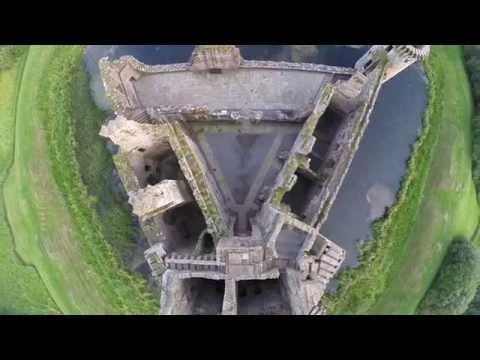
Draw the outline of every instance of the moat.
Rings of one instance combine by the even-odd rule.
[[[370,224],[376,218],[383,215],[385,208],[393,203],[406,168],[406,162],[410,155],[411,147],[421,131],[423,114],[426,104],[426,79],[420,65],[415,64],[384,85],[371,116],[371,120],[348,174],[341,188],[327,221],[323,226],[324,235],[335,241],[347,251],[347,256],[343,266],[355,266],[357,262],[357,241],[367,240],[370,235]],[[194,45],[161,46],[88,46],[86,60],[88,70],[92,77],[93,94],[99,106],[108,109],[98,69],[98,60],[105,55],[113,59],[130,54],[146,64],[164,64],[188,61]],[[365,53],[365,47],[333,46],[322,46],[295,48],[288,46],[239,46],[245,59],[304,62],[341,66],[353,66],[354,62]]]

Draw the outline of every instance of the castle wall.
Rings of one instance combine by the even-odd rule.
[[[101,68],[107,92],[119,117],[102,128],[101,134],[119,145],[122,150],[115,159],[136,214],[140,217],[144,231],[153,245],[145,254],[155,276],[162,279],[161,314],[256,314],[285,313],[301,314],[320,313],[319,303],[328,283],[337,272],[345,256],[344,250],[319,234],[359,145],[383,81],[410,64],[411,49],[400,47],[389,55],[386,48],[374,48],[357,63],[357,70],[333,67],[323,65],[243,61],[235,47],[215,46],[197,49],[190,64],[147,66],[129,57],[111,62],[102,59]],[[292,126],[295,131],[291,137],[292,148],[276,155],[276,171],[263,186],[255,208],[262,208],[248,220],[253,230],[244,226],[234,237],[233,222],[234,212],[220,186],[228,187],[211,174],[220,166],[209,164],[199,145],[200,133],[192,132],[206,122],[218,128],[227,123],[239,126],[238,133],[246,134],[252,128],[263,126],[273,121]],[[317,127],[327,108],[341,114],[333,126]],[[205,221],[191,234],[194,219],[201,214]],[[166,161],[170,153],[177,160],[176,167],[169,167]],[[187,203],[196,205],[197,212],[176,213],[189,207]],[[191,193],[179,191],[182,180],[190,186]],[[320,138],[321,155],[313,155],[314,146]],[[243,175],[230,169],[229,174],[239,178]],[[305,201],[296,198],[308,191]],[[316,156],[315,167],[311,166],[311,156]],[[176,217],[181,217],[182,226],[177,226]],[[173,182],[177,185],[175,189],[167,189]],[[202,244],[208,240],[213,244],[206,247]],[[226,136],[222,145],[232,141]],[[176,196],[159,198],[166,193]],[[346,79],[333,85],[332,81]]]
[[[294,270],[288,268],[281,272],[280,279],[282,286],[282,291],[283,295],[288,301],[291,309],[292,315],[304,315],[309,313],[313,307],[318,304],[324,292],[325,287],[317,284],[313,284],[313,287],[307,284],[302,278],[300,273]]]
[[[372,111],[382,83],[383,67],[379,67],[370,77],[369,90],[366,96],[365,102],[361,108],[350,114],[338,132],[335,139],[330,147],[328,154],[323,166],[318,172],[321,177],[326,179],[325,182],[317,186],[310,195],[310,202],[304,213],[306,217],[306,222],[319,229],[326,219],[333,203],[352,162],[364,133],[368,125],[371,111]]]
[[[222,309],[222,315],[237,315],[238,311],[238,291],[237,282],[233,279],[227,279],[225,282],[225,291]]]
[[[168,270],[163,273],[161,286],[162,288],[162,294],[160,304],[160,315],[189,315],[193,313],[195,299],[198,295],[199,289],[194,287],[194,282],[179,278],[177,274],[174,271]]]

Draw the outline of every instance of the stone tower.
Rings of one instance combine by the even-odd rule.
[[[388,81],[406,68],[418,61],[426,58],[430,51],[430,45],[373,45],[370,49],[363,57],[359,59],[355,65],[355,69],[367,76],[379,63],[382,59],[386,59],[388,62],[383,81],[384,82]]]

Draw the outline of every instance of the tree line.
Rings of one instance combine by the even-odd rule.
[[[472,242],[466,239],[461,238],[453,240],[448,249],[446,255],[433,283],[420,303],[417,309],[417,314],[430,315],[459,315],[466,312],[475,296],[480,283],[480,251],[476,248]]]
[[[469,78],[475,106],[474,116],[472,120],[472,170],[473,178],[476,188],[477,194],[480,194],[480,45],[465,45],[464,50],[465,64]],[[480,314],[480,286],[476,294],[467,311],[466,314]],[[473,240],[479,245],[480,238],[477,234],[477,238]]]

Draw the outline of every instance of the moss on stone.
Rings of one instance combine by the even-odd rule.
[[[177,122],[173,122],[171,129],[171,136],[175,138],[174,144],[178,145],[173,147],[181,166],[186,167],[191,174],[192,175],[190,179],[187,178],[193,187],[194,195],[205,217],[207,224],[211,224],[215,228],[209,229],[218,237],[223,236],[227,231],[227,230],[215,200],[210,192],[205,175],[202,170],[198,160],[192,151],[185,138],[185,132],[182,126]]]

